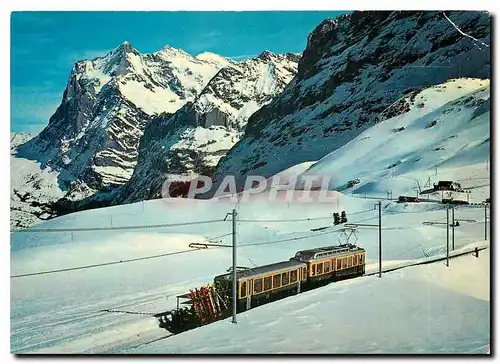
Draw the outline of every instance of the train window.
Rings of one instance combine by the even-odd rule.
[[[262,278],[259,278],[254,280],[254,293],[261,293],[262,291],[263,286],[262,285]]]
[[[363,256],[361,253],[359,256],[359,263],[360,265],[363,264]]]
[[[242,281],[241,283],[240,290],[240,298],[243,298],[247,296],[247,283],[246,281]]]
[[[306,278],[307,272],[306,274],[306,269],[304,266],[302,269],[302,280],[305,280]]]
[[[270,275],[269,277],[265,277],[264,280],[264,291],[266,291],[272,289],[272,278]]]
[[[325,263],[324,261],[324,269],[325,273],[328,273],[330,270],[330,261],[326,261]]]
[[[281,287],[281,274],[277,274],[273,276],[273,288],[277,288]]]
[[[358,265],[358,257],[359,256],[355,255],[353,257],[353,264],[354,266]]]
[[[294,270],[290,272],[290,283],[293,283],[297,281],[297,270]]]
[[[283,273],[282,274],[282,285],[284,286],[288,284],[289,284],[289,273],[287,272]]]
[[[316,274],[319,275],[323,273],[323,263],[317,263],[316,266]]]
[[[316,268],[316,264],[311,264],[311,276],[313,276],[317,273],[315,273]]]
[[[341,265],[341,259],[337,259],[336,262],[337,266],[336,264],[336,269],[339,270],[342,268]]]
[[[351,267],[352,265],[352,256],[348,257],[348,267]]]
[[[342,261],[342,267],[345,268],[346,268],[347,264],[347,258],[343,258]]]

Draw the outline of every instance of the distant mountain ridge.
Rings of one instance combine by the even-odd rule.
[[[244,136],[220,161],[214,172],[214,189],[228,175],[235,176],[238,186],[242,186],[246,175],[260,175],[268,177],[299,163],[319,159],[347,143],[368,128],[405,110],[393,105],[404,95],[456,78],[465,77],[490,79],[490,15],[486,12],[464,11],[437,12],[433,11],[357,11],[337,18],[324,20],[308,37],[307,46],[299,63],[297,74],[281,94],[250,117]]]
[[[219,158],[239,140],[249,116],[261,106],[267,103],[283,89],[296,72],[300,55],[292,53],[281,55],[265,51],[254,59],[237,62],[206,51],[194,57],[182,50],[167,46],[155,53],[141,55],[129,42],[125,42],[102,57],[75,62],[60,104],[46,128],[31,140],[23,140],[16,148],[13,158],[23,158],[38,163],[41,169],[49,171],[57,180],[50,198],[42,198],[37,202],[25,196],[16,206],[20,210],[27,203],[25,211],[32,211],[32,204],[51,203],[50,212],[42,216],[52,216],[95,205],[103,194],[115,194],[132,176],[141,150],[151,149],[153,153],[141,160],[160,158],[150,147],[138,146],[145,130],[149,130],[144,142],[165,138],[165,143],[175,145],[169,157],[174,159],[177,152],[182,149],[183,153],[204,155],[200,167],[191,169],[198,171],[214,168]],[[164,125],[159,120],[176,119],[175,124],[168,125],[169,135],[162,135]],[[22,189],[29,189],[30,179],[19,176],[14,180],[29,184]],[[208,151],[203,145],[213,139],[220,141],[216,145],[212,145]],[[188,170],[190,161],[186,160],[186,166],[177,168],[181,172]],[[29,167],[31,176],[37,167]],[[153,167],[164,167],[165,161]],[[145,189],[141,181],[138,188]]]
[[[49,125],[38,135],[19,149],[18,156],[40,161],[45,166],[64,171],[61,182],[67,190],[79,190],[89,195],[96,191],[125,183],[132,174],[135,166],[139,141],[145,128],[153,116],[163,112],[175,112],[185,103],[194,99],[213,76],[222,68],[233,61],[206,53],[194,58],[186,52],[168,46],[156,53],[142,55],[127,42],[124,43],[104,56],[89,60],[78,61],[74,66],[65,89],[61,104],[49,121]]]
[[[290,167],[322,158],[340,148],[374,125],[419,108],[411,99],[421,91],[454,79],[470,78],[485,80],[491,78],[490,17],[487,12],[453,11],[374,11],[352,13],[323,21],[309,36],[304,54],[262,52],[258,57],[238,62],[207,52],[194,57],[183,51],[168,46],[156,53],[141,54],[126,42],[102,57],[77,62],[73,68],[60,105],[44,130],[34,138],[21,143],[11,151],[11,209],[16,211],[11,217],[11,227],[30,226],[40,220],[79,210],[160,197],[162,184],[168,175],[191,176],[202,174],[213,176],[215,190],[225,176],[234,176],[240,190],[247,175],[271,176]],[[348,182],[338,177],[335,188]],[[477,106],[464,103],[470,111]],[[460,115],[461,105],[454,112]]]
[[[194,175],[201,174],[210,175],[220,159],[242,136],[249,117],[262,106],[267,104],[282,91],[296,73],[299,55],[291,53],[281,55],[266,51],[257,57],[224,67],[214,76],[195,100],[186,104],[176,114],[163,114],[152,120],[146,129],[140,144],[138,162],[133,175],[129,182],[122,187],[113,202],[115,204],[138,201],[161,196],[161,188],[167,174]]]

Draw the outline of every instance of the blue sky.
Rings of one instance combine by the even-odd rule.
[[[131,42],[134,48],[143,53],[155,52],[167,45],[183,49],[194,55],[205,51],[209,51],[239,60],[260,54],[265,49],[275,52],[303,52],[309,34],[323,19],[336,17],[344,12],[327,11],[289,12],[13,12],[11,18],[11,130],[37,133],[46,125],[59,104],[68,76],[75,61],[99,56],[127,41]]]

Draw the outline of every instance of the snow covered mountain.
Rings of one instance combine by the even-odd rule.
[[[166,174],[194,175],[211,172],[218,160],[217,178],[233,172],[239,180],[248,174],[281,175],[302,180],[311,175],[329,176],[336,203],[270,201],[266,192],[238,204],[229,199],[159,199],[68,214],[41,223],[41,229],[73,229],[69,232],[11,233],[11,351],[16,354],[199,353],[391,353],[400,354],[473,353],[490,351],[490,262],[489,248],[476,257],[471,252],[491,245],[484,236],[485,226],[492,231],[491,216],[483,206],[457,205],[452,212],[461,225],[453,228],[451,255],[468,254],[450,260],[449,266],[441,262],[388,271],[444,257],[447,250],[446,205],[432,202],[400,203],[385,197],[415,193],[414,187],[443,180],[460,181],[463,187],[471,187],[471,202],[480,202],[489,197],[491,176],[489,166],[491,105],[488,14],[473,12],[359,12],[322,23],[311,35],[295,78],[296,56],[265,53],[255,59],[223,66],[201,90],[175,112],[147,113],[122,95],[121,100],[148,117],[140,143],[134,173],[128,182],[117,187],[116,204],[153,197]],[[332,213],[345,211],[351,225],[378,221],[373,198],[381,201],[383,251],[380,255],[378,228],[359,228],[351,238],[367,251],[366,273],[376,273],[381,256],[382,278],[367,276],[331,284],[238,314],[238,325],[224,320],[164,339],[169,333],[160,327],[155,315],[177,307],[176,296],[211,282],[216,275],[226,272],[231,263],[231,250],[210,246],[205,249],[191,248],[193,243],[218,242],[222,246],[231,244],[231,222],[226,213],[238,208],[237,243],[237,265],[253,267],[288,260],[298,251],[346,242],[346,230],[333,224]],[[18,149],[39,146],[33,140],[23,145],[24,136],[11,135],[12,206],[24,209],[17,214],[27,221],[53,216],[50,203],[67,195],[60,182],[69,179],[64,169],[52,169],[49,159],[43,163],[17,157]],[[339,316],[331,312],[357,312]]]
[[[69,214],[42,223],[41,228],[76,229],[75,233],[13,233],[11,239],[11,275],[19,275],[62,269],[60,273],[14,278],[11,287],[11,350],[16,353],[205,353],[234,353],[246,350],[251,353],[295,352],[350,353],[371,352],[394,353],[460,353],[489,349],[490,281],[489,255],[483,251],[478,259],[471,254],[452,260],[449,267],[442,263],[424,265],[383,274],[383,278],[365,277],[333,284],[238,314],[238,326],[225,320],[162,340],[167,334],[153,315],[176,307],[176,296],[208,283],[231,265],[230,250],[215,248],[188,250],[192,242],[220,241],[224,245],[231,244],[231,221],[223,219],[236,205],[230,200],[159,199]],[[386,188],[391,188],[395,193],[411,193],[416,180],[458,180],[484,186],[472,189],[472,202],[484,201],[492,177],[483,162],[489,148],[490,88],[488,80],[455,79],[404,97],[394,104],[395,109],[407,110],[369,128],[344,146],[316,162],[301,163],[280,173],[290,175],[324,174],[332,177],[331,187],[344,190],[337,193],[338,203],[268,201],[264,193],[261,199],[238,203],[238,239],[237,262],[243,266],[258,266],[288,259],[298,251],[342,242],[342,229],[332,224],[332,212],[346,211],[350,223],[376,222],[379,214],[373,207],[374,200],[363,198],[362,192],[382,195],[383,253],[383,271],[445,256],[447,230],[441,225],[424,224],[429,221],[442,222],[447,218],[445,205],[433,203],[399,203],[385,199]],[[485,224],[492,229],[482,206],[456,206],[455,217],[464,220],[454,233],[454,255],[491,245],[483,236]],[[332,306],[344,311],[360,306],[357,327],[368,324],[369,330],[354,330],[346,340],[344,335],[324,335],[324,325],[332,323]],[[378,268],[378,230],[360,228],[357,232],[358,244],[367,250],[367,273],[375,273]],[[340,186],[349,178],[360,178],[354,194]],[[289,332],[307,332],[312,339],[304,347],[304,334],[290,337]],[[352,326],[352,318],[333,322],[347,329]],[[376,302],[375,310],[363,310],[361,305],[370,300]],[[184,225],[183,222],[204,222],[208,216],[217,222]],[[385,339],[373,345],[373,332]],[[63,269],[83,266],[89,267],[68,272]],[[449,335],[439,335],[444,326]],[[409,326],[416,329],[403,336]],[[243,343],[256,338],[250,347]],[[430,332],[428,321],[434,323]]]
[[[330,176],[329,187],[335,190],[374,196],[386,196],[389,191],[395,199],[399,195],[414,195],[419,188],[432,187],[430,180],[439,170],[442,179],[455,181],[461,177],[456,171],[467,166],[476,165],[486,173],[490,149],[490,124],[491,110],[490,81],[477,79],[455,79],[403,97],[389,109],[388,113],[396,115],[368,129],[346,144],[323,158],[308,169],[300,176]],[[489,195],[489,186],[474,189],[476,202],[484,201]],[[473,185],[480,185],[477,180],[471,181]]]
[[[186,52],[168,46],[158,52],[150,54],[141,54],[128,43],[124,43],[104,56],[89,60],[80,61],[75,64],[70,76],[60,105],[50,120],[48,126],[34,139],[19,148],[18,156],[40,161],[43,169],[47,166],[60,171],[59,182],[64,190],[78,190],[87,196],[99,190],[125,183],[131,176],[136,162],[139,140],[145,128],[153,116],[163,112],[175,112],[185,103],[194,99],[214,75],[223,67],[232,62],[224,58],[210,53],[203,53],[194,58]]]
[[[256,174],[268,177],[282,170],[305,161],[317,160],[347,143],[371,126],[408,110],[411,104],[403,102],[399,108],[395,104],[405,95],[412,95],[425,88],[458,77],[490,78],[490,15],[486,12],[453,11],[449,12],[405,11],[377,12],[356,12],[322,22],[310,35],[295,77],[278,97],[251,116],[243,138],[220,161],[214,172],[215,181],[213,190],[226,175],[234,175],[240,187],[247,174]]]
[[[33,136],[27,133],[17,132],[11,132],[10,135],[10,144],[11,154],[15,153],[18,146],[25,143],[26,142],[33,138]]]
[[[115,203],[132,202],[159,196],[166,174],[191,175],[202,174],[209,175],[220,159],[242,136],[248,118],[261,107],[267,104],[282,91],[296,73],[300,56],[292,53],[284,54],[276,54],[265,51],[257,57],[229,65],[220,70],[210,81],[194,101],[187,104],[174,114],[163,114],[153,120],[146,129],[140,144],[138,162],[133,175],[129,182],[121,189]]]
[[[156,53],[142,55],[127,42],[102,57],[77,62],[72,70],[61,104],[45,129],[32,140],[20,144],[13,156],[15,164],[30,165],[28,169],[21,167],[12,182],[13,189],[28,191],[39,189],[42,178],[45,193],[50,190],[50,198],[42,198],[34,201],[25,193],[15,206],[24,215],[13,214],[12,226],[26,227],[42,219],[71,211],[107,205],[117,191],[116,187],[127,183],[133,172],[141,150],[140,163],[132,181],[116,199],[116,204],[124,200],[147,198],[152,187],[161,187],[160,177],[167,165],[169,173],[205,172],[214,168],[218,161],[240,138],[249,116],[283,90],[296,73],[299,55],[291,53],[280,55],[265,51],[254,59],[237,62],[206,52],[193,57],[185,52],[168,46]],[[33,203],[39,210],[43,206],[46,213],[28,217],[33,211]],[[139,142],[146,129],[146,134],[140,147]]]
[[[17,148],[34,137],[32,135],[24,133],[10,133],[10,152],[11,156],[10,161],[10,225],[11,229],[26,228],[55,215],[50,205],[63,196],[63,192],[58,188],[57,179],[58,173],[49,168],[41,169],[39,164],[34,161],[22,158],[16,158]]]

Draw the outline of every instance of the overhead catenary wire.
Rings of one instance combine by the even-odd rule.
[[[273,222],[292,222],[311,221],[322,220],[331,219],[334,217],[331,215],[328,216],[320,217],[305,218],[297,219],[239,219],[238,222],[257,222],[255,223],[262,222],[270,223]],[[368,210],[359,211],[352,213],[348,215],[351,216],[355,215],[372,211],[375,211],[372,209],[366,209]]]
[[[16,278],[32,276],[79,270],[111,265],[119,264],[137,261],[157,258],[174,255],[192,252],[199,250],[191,248],[191,249],[142,257],[128,259],[117,261],[101,263],[89,265],[38,272],[14,275],[9,278]],[[341,228],[333,230],[319,233],[309,234],[302,236],[263,242],[238,245],[241,247],[264,245],[268,245],[311,238],[313,237],[331,234],[339,232]],[[209,220],[202,221],[174,224],[148,225],[143,225],[151,228],[158,227],[176,226],[200,224],[200,223],[221,222],[225,220]],[[79,231],[93,231],[103,229],[101,228],[89,228],[90,230],[83,228],[77,228],[75,229],[36,229],[37,232],[56,232]],[[283,220],[247,220],[251,222],[267,222],[271,221],[282,222],[309,221],[313,220],[326,219],[326,217],[295,219]],[[204,242],[228,236],[233,233],[228,233],[218,236],[209,238],[197,243],[202,244]],[[375,219],[376,217],[362,219],[355,222],[348,222],[351,224],[359,223]],[[375,210],[372,209],[351,213],[350,216],[368,212]],[[115,227],[114,230],[125,229],[128,227]],[[397,227],[385,228],[386,229],[399,229],[404,227]],[[218,248],[215,244],[211,247]],[[246,220],[238,220],[243,222]],[[138,225],[134,227],[140,228]]]
[[[11,231],[11,233],[39,233],[62,232],[79,232],[102,231],[117,231],[128,230],[151,229],[196,225],[213,223],[226,222],[226,219],[213,219],[215,220],[210,220],[187,222],[161,224],[139,225],[118,226],[100,227],[54,228],[33,228]],[[333,216],[327,216],[323,217],[318,217],[298,219],[273,219],[269,220],[251,219],[239,219],[238,222],[290,222],[309,221],[331,219]],[[350,216],[367,212],[374,211],[371,209],[360,211],[349,214]]]
[[[298,240],[301,240],[313,237],[325,235],[339,232],[342,228],[337,228],[337,229],[329,231],[318,233],[310,234],[298,237],[289,238],[276,240],[269,241],[256,243],[242,244],[238,246],[240,247],[246,247],[251,246],[266,245],[279,243]],[[365,219],[355,222],[351,223],[354,224],[359,223],[365,221],[372,219],[371,218],[369,219]],[[374,210],[370,210],[368,211],[372,211]]]
[[[334,231],[322,232],[323,233],[310,234],[305,236],[290,238],[282,239],[278,240],[270,241],[256,243],[242,244],[238,246],[240,247],[256,246],[261,245],[267,245],[285,242],[299,240],[305,239],[318,236],[330,234],[338,232],[340,230],[332,230]]]
[[[10,278],[17,278],[33,276],[50,274],[64,272],[80,270],[93,268],[120,264],[138,261],[158,258],[186,253],[193,252],[200,250],[201,249],[190,249],[184,250],[159,254],[148,256],[135,258],[125,259],[117,261],[107,262],[74,267],[57,269],[45,271],[30,273],[21,274],[15,275],[11,275]],[[208,238],[198,243],[198,244],[202,244],[204,242],[228,236],[233,233],[227,233],[222,235]]]

